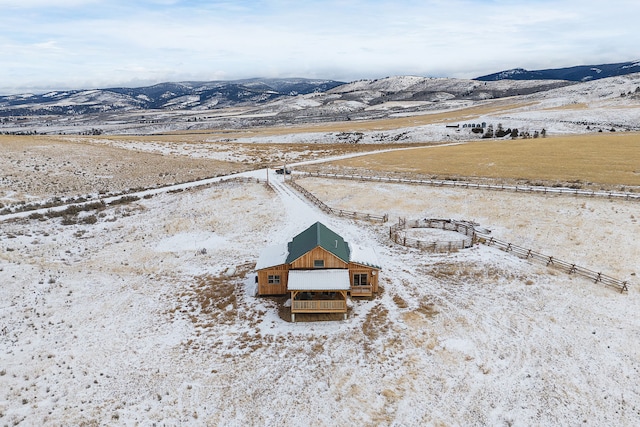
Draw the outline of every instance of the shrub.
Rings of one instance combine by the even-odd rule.
[[[85,224],[93,224],[97,223],[97,219],[96,215],[91,215],[83,218],[82,221]]]
[[[69,215],[65,215],[62,220],[61,223],[63,225],[73,225],[77,223],[77,218]]]

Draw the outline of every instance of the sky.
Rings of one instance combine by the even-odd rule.
[[[639,0],[333,0],[208,0],[0,0],[0,94],[39,93],[55,90],[145,86],[167,81],[190,81],[230,80],[257,77],[305,77],[349,81],[399,75],[469,78],[513,68],[539,69],[640,60],[638,21],[640,6]]]

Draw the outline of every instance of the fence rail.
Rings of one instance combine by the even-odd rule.
[[[497,239],[479,230],[474,223],[447,219],[427,219],[407,221],[401,218],[398,223],[390,227],[390,238],[396,243],[404,246],[433,251],[449,251],[471,247],[474,243],[478,243],[494,247],[522,258],[539,262],[570,274],[575,274],[605,285],[618,289],[621,293],[628,292],[628,282],[582,267],[572,263]],[[408,238],[403,234],[407,228],[434,228],[454,231],[464,234],[468,238],[458,241],[443,241],[429,242]]]
[[[485,234],[476,232],[475,240],[479,243],[489,246],[493,246],[506,252],[509,252],[522,258],[534,260],[543,263],[547,266],[556,268],[569,274],[576,274],[592,280],[596,283],[601,283],[609,287],[613,287],[617,289],[621,292],[628,292],[628,282],[620,280],[604,274],[577,265],[566,261],[560,260],[552,256],[542,254],[538,252],[506,242],[496,239]]]
[[[136,189],[131,189],[116,193],[111,193],[96,196],[88,195],[66,198],[60,198],[55,201],[49,200],[26,205],[9,206],[0,210],[0,221],[21,217],[24,218],[30,215],[44,215],[48,216],[53,212],[61,212],[67,209],[72,209],[89,210],[102,204],[103,207],[109,204],[138,200],[140,197],[149,198],[154,196],[163,192],[170,194],[200,190],[229,182],[256,183],[262,182],[259,178],[247,177],[232,177],[230,178],[223,178],[213,181],[195,184],[197,181],[188,182],[159,187],[152,187]]]
[[[623,281],[601,273],[529,249],[496,239],[481,231],[473,223],[462,221],[439,219],[425,219],[402,223],[401,229],[398,224],[390,228],[390,238],[395,242],[404,246],[437,251],[448,251],[470,247],[476,242],[489,246],[493,246],[522,258],[529,259],[543,263],[547,266],[556,268],[569,274],[576,274],[606,286],[618,289],[621,293],[628,292],[628,281]],[[412,228],[429,227],[446,229],[463,233],[470,238],[449,242],[426,242],[408,238],[400,232],[408,227]],[[326,174],[316,173],[303,173],[308,176],[388,182],[415,183],[433,183],[437,182],[452,183],[456,186],[474,188],[503,189],[507,190],[509,186],[493,186],[470,183],[463,185],[459,182],[451,181],[429,181],[374,177],[364,177],[349,175]],[[640,195],[625,193],[611,193],[585,192],[577,190],[570,193],[561,193],[565,189],[546,188],[550,193],[567,194],[616,197],[623,196],[627,200],[640,200]],[[295,182],[289,180],[290,184],[326,212],[334,214],[347,211],[337,211],[327,205]],[[388,220],[388,215],[380,216],[365,214],[369,219],[377,219],[383,222]],[[522,187],[512,187],[517,190],[522,191]],[[537,189],[546,187],[527,187]],[[349,214],[362,215],[355,212]]]
[[[292,180],[288,180],[286,183],[302,194],[315,205],[325,212],[337,216],[355,219],[373,221],[378,221],[383,223],[388,221],[388,215],[379,215],[336,209],[327,205],[310,192]]]
[[[394,183],[416,184],[440,187],[452,187],[480,189],[499,191],[509,191],[526,193],[549,194],[567,195],[585,197],[596,197],[623,200],[640,201],[640,193],[632,193],[608,191],[602,191],[575,189],[559,187],[529,186],[481,184],[463,181],[443,180],[428,180],[374,176],[356,175],[334,174],[315,172],[299,172],[305,176],[338,179],[355,180]]]

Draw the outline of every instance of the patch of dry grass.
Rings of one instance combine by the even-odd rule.
[[[423,297],[419,302],[419,304],[416,310],[427,318],[431,318],[437,315],[440,312],[436,308],[434,303],[430,301]]]
[[[215,324],[222,323],[233,323],[238,316],[238,300],[236,294],[236,287],[254,266],[252,262],[237,267],[233,275],[223,275],[217,276],[209,275],[199,276],[195,278],[193,283],[179,295],[182,306],[175,309],[189,317],[194,324],[205,329]]]
[[[380,335],[385,333],[389,328],[388,310],[380,304],[379,304],[371,309],[362,325],[362,333],[371,341],[376,340]]]
[[[640,186],[640,133],[597,133],[595,134],[521,140],[500,140],[482,141],[459,145],[421,148],[376,154],[333,162],[331,166],[356,173],[372,173],[376,174],[401,173],[431,177],[461,179],[501,179],[533,184],[552,185],[556,183],[575,183],[579,188],[594,185],[613,186],[617,185]]]
[[[437,262],[426,267],[419,269],[421,274],[427,275],[439,280],[441,282],[453,285],[461,285],[469,283],[475,283],[480,284],[485,283],[494,285],[501,281],[520,281],[524,282],[527,278],[507,269],[492,265],[480,265],[465,263],[441,262]],[[426,314],[429,313],[437,314],[435,306],[426,300],[422,300],[420,304],[420,310]]]
[[[403,309],[408,307],[408,305],[406,301],[399,295],[397,295],[397,294],[393,296],[393,300],[398,307],[398,308]]]
[[[0,182],[0,197],[10,193],[11,200],[4,200],[5,206],[14,201],[27,200],[30,196],[44,197],[61,197],[74,196],[97,192],[120,192],[135,188],[143,188],[195,180],[199,178],[228,174],[234,171],[247,170],[250,166],[236,163],[205,159],[195,159],[182,156],[168,156],[82,142],[72,142],[56,136],[0,136],[0,169],[3,173]]]

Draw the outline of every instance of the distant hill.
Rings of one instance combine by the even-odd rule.
[[[631,61],[622,63],[594,65],[587,65],[564,68],[539,70],[531,71],[519,68],[503,71],[475,78],[474,80],[483,81],[514,80],[561,80],[581,82],[623,75],[640,72],[640,61]]]
[[[158,109],[167,110],[200,110],[242,105],[256,105],[280,98],[319,92],[325,92],[344,83],[339,81],[300,78],[280,79],[256,79],[229,81],[195,82],[163,83],[147,87],[131,88],[115,88],[84,90],[54,91],[39,95],[31,94],[0,96],[0,116],[63,114],[82,114],[115,111]]]

